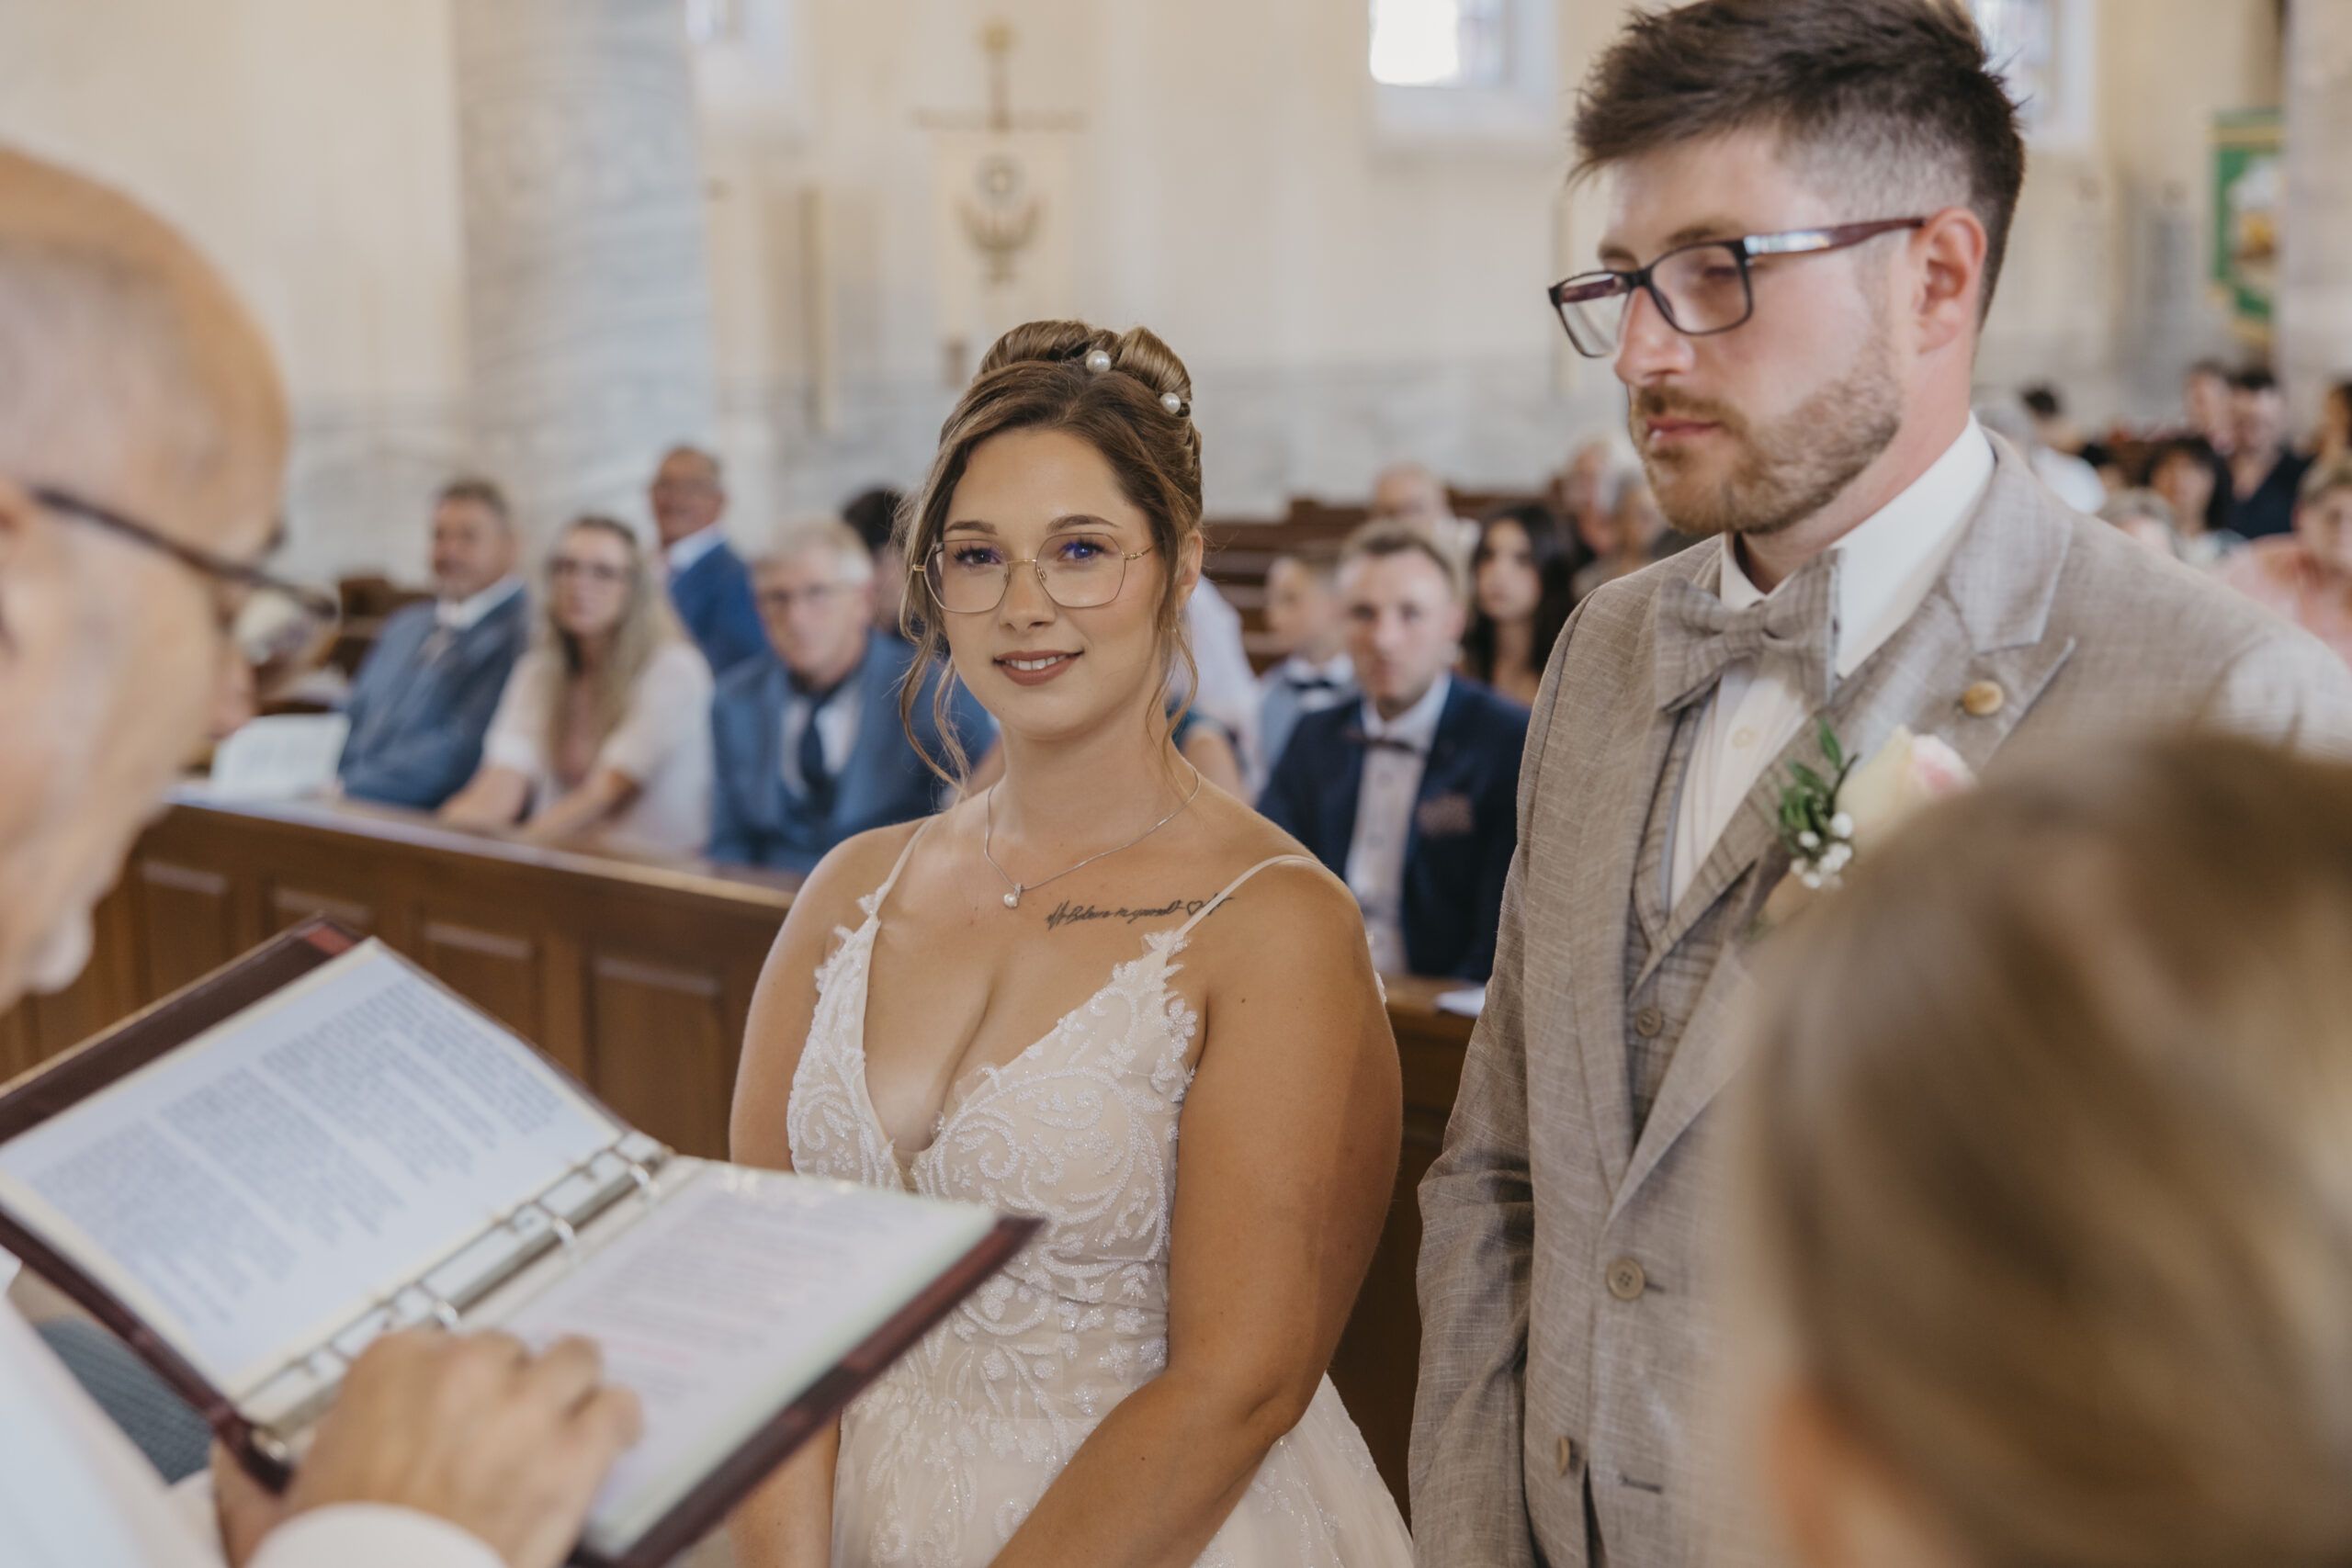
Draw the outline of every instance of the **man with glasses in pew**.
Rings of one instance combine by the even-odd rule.
[[[275,543],[288,419],[272,358],[254,325],[214,271],[175,232],[119,195],[57,167],[0,148],[0,1013],[30,990],[69,983],[90,955],[91,909],[118,874],[131,841],[187,757],[250,716],[258,688],[322,649],[335,620],[333,596],[281,581],[260,565]],[[639,1429],[634,1397],[602,1384],[595,1348],[571,1340],[536,1357],[508,1337],[395,1334],[363,1355],[286,1494],[274,1497],[216,1453],[220,1545],[237,1568],[550,1568],[569,1552],[597,1484]],[[194,1568],[213,1555],[121,1434],[108,1425],[13,1310],[0,1303],[0,1527],[10,1568]]]

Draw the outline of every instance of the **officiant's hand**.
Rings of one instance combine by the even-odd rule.
[[[634,1394],[602,1384],[600,1353],[585,1340],[568,1339],[536,1356],[505,1334],[457,1336],[422,1328],[385,1337],[358,1358],[285,1496],[272,1499],[216,1450],[215,1473],[224,1542],[232,1564],[244,1564],[271,1529],[298,1514],[340,1503],[375,1503],[414,1509],[459,1526],[489,1546],[510,1568],[557,1568],[574,1543],[594,1492],[616,1460],[639,1436],[641,1417]]]

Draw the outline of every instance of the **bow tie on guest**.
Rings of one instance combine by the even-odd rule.
[[[1422,755],[1422,748],[1404,739],[1386,735],[1373,735],[1358,728],[1352,727],[1343,732],[1343,738],[1349,742],[1370,750],[1396,751],[1408,756],[1419,757]]]
[[[1728,665],[1742,660],[1778,656],[1793,661],[1807,704],[1815,710],[1827,705],[1837,685],[1838,556],[1829,550],[1813,559],[1766,599],[1735,611],[1714,593],[1687,581],[1673,582],[1662,595],[1656,629],[1655,694],[1661,711],[1677,713],[1713,692]]]
[[[1283,677],[1284,684],[1292,691],[1300,693],[1336,692],[1341,689],[1341,683],[1330,676],[1319,674],[1308,675],[1287,673]]]

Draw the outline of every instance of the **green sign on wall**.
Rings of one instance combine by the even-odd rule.
[[[2227,113],[2216,117],[2214,124],[2211,277],[2242,334],[2267,344],[2271,327],[2278,266],[2280,225],[2285,196],[2282,115],[2276,108]]]

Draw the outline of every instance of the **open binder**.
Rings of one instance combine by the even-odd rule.
[[[313,919],[0,1091],[0,1245],[109,1326],[196,1407],[251,1472],[275,1486],[287,1481],[352,1359],[379,1334],[422,1323],[503,1328],[535,1343],[582,1332],[605,1348],[607,1377],[640,1393],[648,1431],[600,1493],[572,1561],[594,1568],[652,1568],[707,1534],[737,1501],[1024,1246],[1040,1223],[956,1203],[681,1156],[624,1123],[560,1068],[379,942]]]

